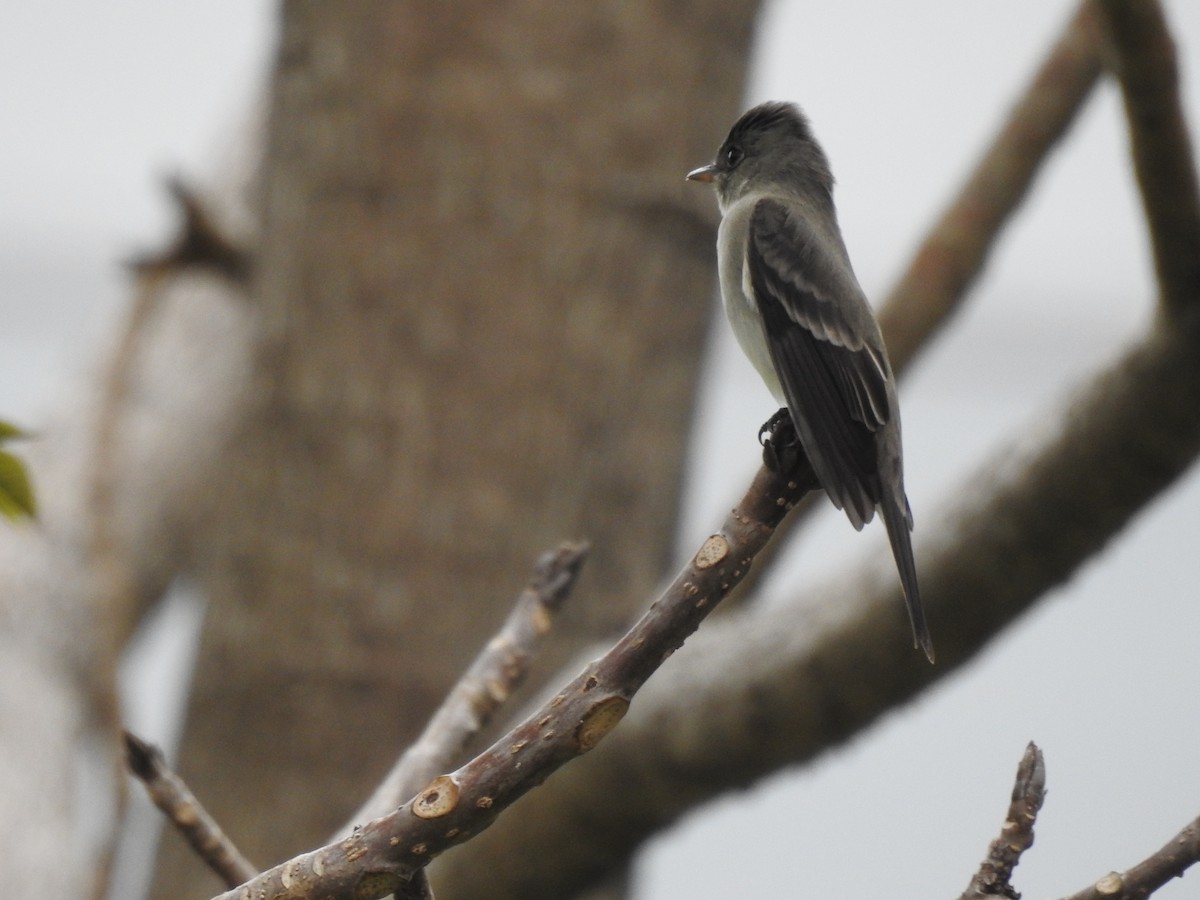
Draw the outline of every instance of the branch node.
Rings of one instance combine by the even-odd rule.
[[[220,275],[237,284],[244,284],[248,279],[251,267],[251,254],[226,234],[217,224],[212,214],[201,201],[197,193],[178,176],[168,178],[166,187],[176,205],[180,220],[175,236],[167,248],[157,253],[146,253],[133,257],[128,264],[137,277],[153,285],[169,277],[190,269],[204,269]]]

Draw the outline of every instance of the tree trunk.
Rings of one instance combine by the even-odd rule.
[[[567,537],[591,539],[595,550],[544,669],[549,671],[585,640],[624,622],[661,576],[669,558],[697,370],[711,308],[713,277],[709,197],[685,192],[683,173],[706,156],[738,107],[755,3],[696,3],[683,14],[671,3],[570,5],[544,1],[504,4],[286,3],[262,170],[262,233],[249,294],[256,311],[249,392],[212,482],[216,502],[192,543],[195,573],[210,600],[181,762],[183,774],[250,858],[264,866],[325,839],[373,785],[500,620],[538,553]],[[155,895],[207,898],[216,886],[176,839],[167,837]]]

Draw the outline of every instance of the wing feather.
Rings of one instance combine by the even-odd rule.
[[[803,219],[777,200],[759,200],[751,216],[745,264],[753,295],[763,321],[769,351],[801,441],[828,496],[860,527],[872,518],[880,496],[876,434],[890,419],[886,364],[834,300],[848,295],[866,305],[856,282],[803,223]]]

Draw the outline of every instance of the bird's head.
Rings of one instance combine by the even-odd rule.
[[[714,162],[688,173],[687,179],[713,184],[722,212],[747,193],[770,190],[774,186],[810,191],[814,189],[828,197],[832,193],[833,180],[825,154],[813,136],[807,119],[795,104],[781,102],[767,102],[754,107],[742,115],[733,126],[718,151]]]

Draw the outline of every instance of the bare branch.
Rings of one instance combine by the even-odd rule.
[[[763,467],[741,503],[726,519],[720,533],[711,536],[658,600],[610,651],[593,663],[537,711],[482,754],[452,774],[438,777],[410,802],[392,814],[368,823],[344,840],[296,858],[221,896],[221,900],[318,897],[364,900],[388,895],[438,854],[487,828],[504,809],[569,761],[589,751],[619,723],[636,692],[744,576],[754,558],[797,499],[817,484],[807,466],[789,482]]]
[[[924,598],[939,648],[939,666],[917,666],[905,639],[901,598],[886,550],[847,569],[839,580],[766,604],[756,604],[708,624],[645,690],[627,721],[598,753],[580,761],[523,801],[505,824],[441,861],[435,877],[443,897],[520,897],[530,871],[516,864],[497,875],[484,860],[538,860],[538,883],[548,896],[567,896],[617,867],[646,837],[722,791],[747,785],[782,766],[807,761],[850,737],[977,653],[1011,622],[1099,550],[1140,510],[1188,468],[1200,452],[1200,336],[1196,329],[1159,327],[1015,443],[1002,447],[970,475],[941,509],[929,509],[918,552]]]
[[[179,213],[175,232],[165,249],[136,257],[127,264],[135,277],[131,306],[100,376],[92,413],[88,417],[92,427],[90,450],[83,465],[85,484],[82,515],[84,521],[88,600],[95,622],[96,663],[89,675],[97,715],[116,733],[121,722],[115,690],[117,658],[148,608],[158,600],[177,570],[169,529],[144,528],[156,534],[157,542],[146,542],[130,532],[131,512],[139,504],[129,492],[132,455],[129,432],[143,422],[142,398],[136,388],[144,366],[154,367],[151,338],[162,338],[164,333],[154,329],[190,274],[220,286],[219,297],[243,299],[251,253],[228,235],[194,190],[176,177],[165,185]],[[126,781],[119,776],[114,821],[122,821],[126,810]],[[211,381],[210,372],[201,379],[193,368],[187,376],[191,384]],[[161,557],[147,565],[151,543]],[[193,331],[186,338],[194,346],[201,337]],[[119,772],[121,763],[114,751],[114,771]],[[204,446],[204,441],[191,440],[190,447]],[[208,301],[213,295],[197,292]]]
[[[416,741],[405,751],[387,777],[337,836],[348,836],[354,825],[382,815],[414,796],[429,780],[452,765],[468,744],[487,724],[525,678],[539,640],[548,633],[552,620],[573,587],[588,552],[587,543],[565,543],[538,559],[533,578],[522,592],[505,623],[457,683]]]
[[[147,607],[161,595],[155,590],[145,590],[139,583],[139,575],[122,546],[118,510],[120,459],[120,435],[129,422],[126,417],[135,373],[152,320],[163,301],[163,289],[172,278],[189,271],[201,271],[219,276],[235,288],[244,287],[250,271],[251,254],[223,231],[196,192],[179,178],[170,178],[166,187],[177,207],[179,220],[175,235],[165,249],[136,257],[128,263],[136,278],[133,301],[106,372],[98,403],[88,490],[88,550],[97,605],[103,612],[96,618],[105,625],[106,655],[113,659],[130,636]],[[116,724],[115,702],[102,697],[107,716]],[[98,679],[109,689],[111,674]],[[230,295],[244,297],[244,292],[235,289]]]
[[[131,772],[143,782],[150,797],[204,862],[231,888],[253,878],[257,870],[241,854],[176,773],[169,769],[161,750],[126,731],[123,732],[128,766]]]
[[[188,269],[206,269],[239,284],[245,283],[248,279],[251,267],[251,253],[223,230],[192,188],[177,176],[167,180],[167,188],[178,207],[180,215],[180,225],[171,243],[163,251],[140,255],[130,260],[129,266],[139,278],[155,282]]]
[[[554,859],[556,872],[539,866],[539,882],[550,895],[565,895],[613,870],[644,838],[723,790],[745,785],[782,765],[806,760],[850,736],[978,651],[1003,627],[1095,553],[1141,508],[1186,470],[1200,450],[1200,357],[1195,325],[1177,329],[1157,328],[1046,420],[1046,426],[1003,449],[968,479],[947,509],[922,517],[939,527],[923,532],[919,563],[924,594],[944,665],[925,673],[898,659],[894,632],[900,609],[895,582],[886,568],[864,567],[826,590],[817,609],[811,596],[737,614],[705,629],[670,670],[654,680],[626,724],[599,754],[581,761],[523,803],[511,826],[485,835],[439,865],[437,878],[447,896],[474,896],[485,886],[492,896],[520,896],[527,869],[506,873],[504,882],[479,877],[481,859]],[[1055,52],[1079,79],[1081,96],[1095,81],[1099,39],[1084,7]],[[965,286],[969,278],[946,276],[944,283]],[[677,707],[685,694],[689,720]],[[799,629],[816,617],[822,626]],[[1029,95],[1031,113],[1042,100]]]
[[[907,269],[881,306],[879,317],[893,367],[901,372],[930,338],[947,321],[981,271],[1000,232],[1028,192],[1044,161],[1072,124],[1095,85],[1101,70],[1099,31],[1091,0],[1084,0],[958,194],[921,243]]]
[[[419,739],[402,756],[397,765],[344,831],[349,835],[354,822],[379,816],[413,796],[442,766],[448,765],[486,724],[524,678],[539,640],[549,631],[552,619],[571,592],[587,553],[587,543],[565,543],[538,559],[533,577],[518,598],[506,622],[452,690]],[[129,769],[146,784],[149,794],[205,862],[225,880],[227,887],[235,887],[254,877],[258,872],[237,850],[181,779],[167,767],[161,750],[124,731]],[[396,888],[398,898],[433,898],[422,871]]]
[[[1172,879],[1182,876],[1188,867],[1200,861],[1200,817],[1191,822],[1158,851],[1142,862],[1123,873],[1113,872],[1105,876],[1088,888],[1070,896],[1067,900],[1143,900]]]
[[[1200,194],[1191,143],[1180,100],[1175,47],[1158,0],[1099,0],[1098,5],[1106,26],[1111,67],[1120,84],[1129,126],[1133,162],[1150,231],[1162,307],[1168,312],[1177,314],[1200,307]]]
[[[1045,796],[1045,768],[1042,752],[1031,742],[1028,746],[1018,770],[1008,814],[1000,835],[990,846],[988,855],[960,900],[984,900],[995,897],[1018,899],[1020,895],[1010,883],[1012,873],[1023,852],[1033,845],[1033,826]],[[1173,878],[1181,877],[1190,866],[1200,861],[1200,817],[1191,822],[1154,854],[1123,873],[1112,872],[1065,900],[1144,900]]]
[[[1043,753],[1030,741],[1019,765],[1009,808],[999,836],[990,846],[986,857],[960,900],[983,900],[994,897],[1004,897],[1017,900],[1021,896],[1011,885],[1011,876],[1023,852],[1033,845],[1035,820],[1044,800],[1045,792],[1045,769]]]

